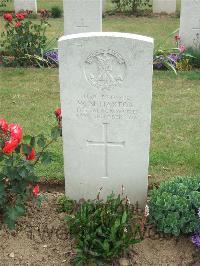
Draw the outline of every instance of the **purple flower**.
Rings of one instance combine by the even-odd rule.
[[[194,235],[191,237],[191,239],[193,244],[195,244],[199,249],[200,247],[200,234],[198,233]]]
[[[159,70],[163,68],[163,64],[161,63],[157,63],[153,65],[155,66],[154,67]]]
[[[50,50],[44,53],[44,58],[48,60],[51,64],[55,64],[58,65],[58,49],[52,49],[54,50]]]
[[[175,54],[171,54],[167,57],[173,62],[176,63],[178,61],[179,57],[179,56]]]
[[[198,213],[197,213],[200,220],[200,207],[198,210]]]

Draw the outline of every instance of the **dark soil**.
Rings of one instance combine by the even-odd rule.
[[[29,204],[27,216],[23,217],[19,220],[15,231],[9,232],[4,224],[0,229],[0,266],[9,266],[18,265],[23,266],[27,265],[36,266],[52,266],[71,265],[70,261],[74,254],[74,244],[67,231],[67,227],[64,221],[64,213],[58,214],[56,201],[57,201],[58,196],[63,195],[59,192],[54,192],[50,193],[44,193],[44,197],[48,197],[48,201],[43,201],[41,209],[36,208],[33,204]],[[147,266],[151,265],[155,266],[164,265],[174,266],[191,265],[200,265],[200,253],[186,237],[176,238],[164,238],[155,239],[160,236],[154,234],[152,230],[150,229],[145,240],[131,248],[129,253],[125,259],[121,261],[121,265],[136,265]],[[119,262],[113,262],[113,265],[119,265]]]

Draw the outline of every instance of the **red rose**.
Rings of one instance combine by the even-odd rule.
[[[5,132],[8,130],[8,124],[6,120],[4,119],[0,119],[0,129]]]
[[[55,114],[57,118],[61,118],[61,108],[57,108],[54,113],[55,113]]]
[[[9,154],[11,153],[17,148],[18,144],[18,140],[14,139],[11,138],[10,140],[5,142],[5,145],[3,149],[2,150],[4,153]]]
[[[24,17],[27,17],[29,15],[27,14],[29,13],[25,12],[23,13]]]
[[[16,21],[15,28],[21,27],[22,23],[18,21],[17,23]]]
[[[20,20],[24,20],[25,16],[25,13],[17,13],[16,16],[17,19]]]
[[[179,35],[177,35],[179,34],[175,35],[175,40],[178,41],[181,39]]]
[[[4,19],[10,22],[12,22],[13,17],[12,14],[8,13],[5,13],[4,15]]]
[[[28,155],[26,157],[27,160],[34,160],[36,156],[36,153],[34,148],[32,148],[31,153]]]
[[[11,135],[11,139],[14,139],[18,141],[18,143],[20,143],[22,138],[22,129],[20,125],[14,124],[10,124],[9,126],[9,130]]]
[[[39,193],[39,185],[37,185],[33,188],[33,192],[34,196],[36,196],[37,197]]]

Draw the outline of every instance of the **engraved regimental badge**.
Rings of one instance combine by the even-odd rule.
[[[89,55],[85,61],[84,68],[85,76],[88,82],[92,85],[100,89],[105,90],[110,90],[116,87],[117,86],[121,85],[126,75],[126,65],[125,61],[121,55],[117,52],[113,50],[109,49],[107,50],[101,50],[95,51]]]

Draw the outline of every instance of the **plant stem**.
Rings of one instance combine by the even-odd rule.
[[[34,164],[35,166],[37,164],[41,157],[44,152],[44,151],[48,146],[54,142],[53,138],[50,142],[49,140],[49,144],[48,142],[43,148],[40,154],[36,160]]]

